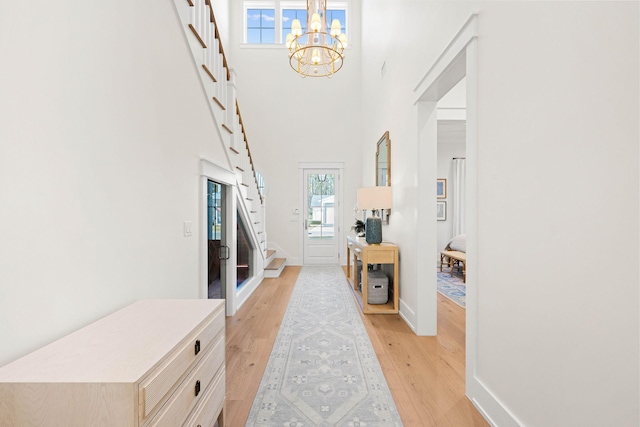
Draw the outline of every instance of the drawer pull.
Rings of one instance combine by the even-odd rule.
[[[200,340],[196,340],[195,345],[195,355],[197,355],[200,351],[201,347]]]
[[[195,396],[199,396],[198,395],[201,389],[200,381],[198,381],[200,380],[196,381],[195,388]]]

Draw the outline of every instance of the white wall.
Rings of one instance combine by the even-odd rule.
[[[488,414],[528,426],[569,425],[637,425],[640,420],[638,383],[639,337],[638,140],[639,11],[637,2],[396,2],[372,1],[363,2],[363,101],[365,122],[363,140],[372,140],[385,129],[391,130],[394,209],[386,235],[401,246],[400,296],[406,311],[418,308],[416,273],[422,248],[414,236],[417,201],[417,114],[413,89],[471,13],[479,12],[477,230],[478,263],[477,267],[477,380],[501,407],[501,414]],[[372,154],[363,153],[363,181],[373,179]],[[375,72],[386,62],[386,75]]]
[[[302,252],[299,244],[303,215],[292,215],[292,209],[301,207],[298,162],[344,162],[343,188],[344,202],[342,207],[343,235],[349,232],[354,222],[353,209],[356,203],[356,189],[361,186],[361,171],[363,148],[360,85],[361,70],[360,66],[359,19],[351,19],[349,31],[349,43],[343,68],[331,78],[302,78],[289,66],[288,53],[284,45],[251,47],[247,45],[241,46],[242,36],[243,3],[239,1],[231,3],[230,15],[235,25],[231,26],[231,45],[228,49],[231,61],[237,72],[238,98],[252,154],[258,171],[264,175],[267,186],[267,233],[270,246],[286,257],[288,264],[302,264]],[[366,150],[374,153],[382,130],[378,136],[366,140]],[[359,2],[351,1],[351,16],[359,16]],[[346,244],[341,244],[342,264],[346,263]]]
[[[230,39],[230,31],[229,29],[231,21],[229,15],[229,4],[230,0],[210,0],[213,9],[218,30],[224,49],[226,49],[230,44],[229,37]]]
[[[140,298],[199,298],[198,272],[199,157],[218,163],[225,157],[172,1],[112,1],[97,6],[89,2],[63,0],[55,2],[0,2],[0,53],[3,63],[0,84],[0,275],[0,359],[1,365]],[[183,221],[193,221],[193,237],[183,237]]]

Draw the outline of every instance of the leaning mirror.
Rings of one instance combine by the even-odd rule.
[[[391,186],[391,172],[390,149],[390,144],[389,133],[387,130],[377,143],[376,154],[376,186]],[[389,220],[390,209],[382,209],[380,213],[383,221],[388,224]]]
[[[391,186],[390,179],[390,146],[389,133],[387,130],[377,144],[376,157],[376,186]]]

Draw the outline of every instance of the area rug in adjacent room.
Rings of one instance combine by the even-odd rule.
[[[247,421],[246,426],[279,426],[302,427],[356,426],[379,427],[403,426],[401,420],[341,267],[337,266],[303,266],[297,280],[262,380]]]
[[[466,286],[461,277],[455,275],[451,276],[449,272],[441,272],[437,271],[437,288],[440,293],[457,304],[464,308],[466,307]]]

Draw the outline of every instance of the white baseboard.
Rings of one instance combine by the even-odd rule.
[[[487,387],[478,378],[474,377],[467,381],[467,388],[466,392],[467,396],[491,426],[496,427],[520,427],[523,425]]]
[[[268,245],[268,249],[271,249],[276,251],[276,256],[280,258],[284,257],[285,258],[287,259],[287,265],[293,265],[298,266],[302,265],[299,258],[295,257],[293,257],[285,251],[275,243],[273,242],[269,242]]]
[[[408,305],[407,306],[401,298],[399,301],[399,314],[401,317],[407,324],[414,333],[416,332],[416,314]]]
[[[253,277],[237,292],[236,297],[236,312],[248,299],[251,295],[257,288],[261,284],[264,277],[264,271],[262,271]]]

